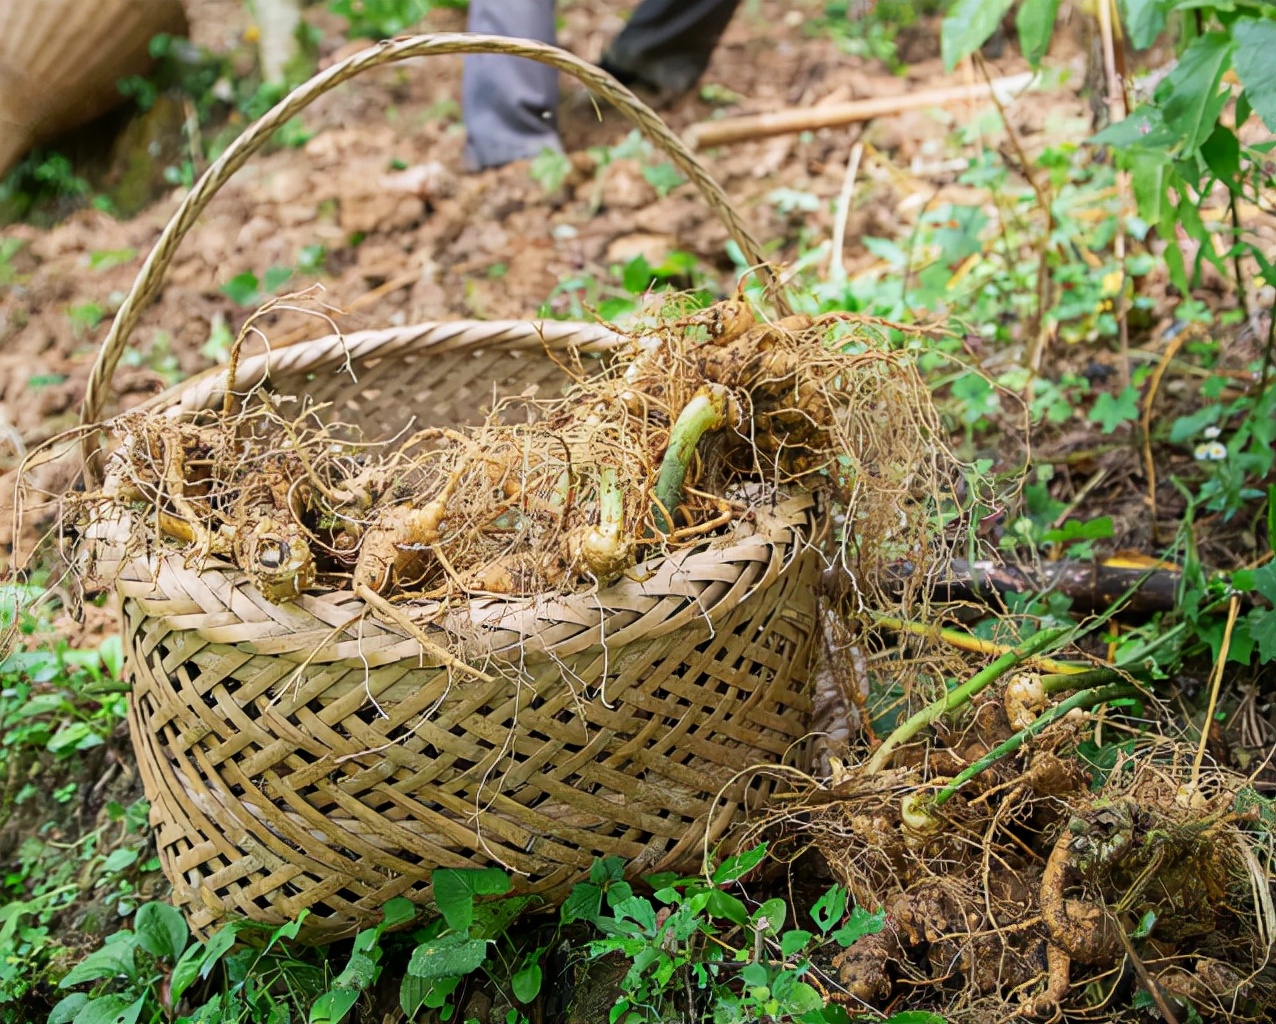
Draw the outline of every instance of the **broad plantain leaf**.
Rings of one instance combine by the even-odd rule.
[[[140,1016],[145,1003],[145,995],[131,1002],[128,997],[121,995],[107,995],[90,1001],[81,1009],[74,1019],[74,1024],[136,1024]]]
[[[180,911],[166,903],[153,902],[145,904],[137,910],[134,921],[134,930],[138,946],[160,959],[176,963],[189,940],[189,929]]]
[[[59,988],[68,988],[82,983],[123,977],[133,977],[136,973],[133,944],[129,941],[111,943],[88,955],[71,969],[59,982]]]
[[[542,983],[542,975],[541,968],[536,964],[531,964],[514,974],[511,979],[511,989],[516,999],[523,1003],[531,1003],[540,992]]]

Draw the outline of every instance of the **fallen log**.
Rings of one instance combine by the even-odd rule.
[[[985,99],[995,95],[1002,104],[1009,103],[1035,76],[1029,72],[977,84],[906,93],[894,96],[875,97],[802,109],[777,111],[699,122],[688,129],[685,140],[694,150],[730,143],[862,122],[910,110]]]

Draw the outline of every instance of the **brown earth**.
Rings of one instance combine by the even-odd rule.
[[[252,161],[228,183],[183,244],[159,298],[144,315],[114,384],[123,408],[210,364],[201,352],[220,319],[233,333],[248,314],[218,289],[240,272],[296,266],[306,246],[326,249],[322,275],[294,274],[287,289],[322,283],[324,302],[351,312],[336,318],[343,330],[455,318],[528,318],[547,302],[555,312],[570,310],[572,295],[554,291],[561,280],[586,277],[604,280],[610,268],[642,253],[654,262],[673,249],[693,254],[730,282],[725,231],[688,184],[661,198],[642,176],[642,161],[621,158],[598,170],[587,148],[623,140],[629,126],[611,111],[599,118],[576,84],[564,87],[563,134],[575,166],[562,188],[547,194],[524,162],[475,175],[460,170],[464,131],[459,119],[460,59],[434,58],[369,73],[323,97],[302,116],[313,137],[301,148],[275,151]],[[11,262],[13,280],[0,286],[0,460],[9,493],[18,456],[75,424],[85,378],[114,312],[183,192],[175,189],[130,221],[82,208],[48,231],[16,224],[0,235],[24,243]],[[875,263],[858,236],[906,237],[912,221],[928,203],[970,192],[953,184],[951,128],[973,110],[911,112],[870,124],[740,144],[704,155],[705,162],[781,262],[832,234],[832,207],[855,139],[870,147],[848,226],[847,269],[852,275]],[[766,1],[742,6],[703,82],[743,97],[718,110],[733,114],[901,93],[948,84],[932,47],[908,46],[914,62],[898,77],[870,59],[844,55],[826,35],[809,33],[807,23],[821,5]],[[1054,141],[1061,125],[1079,137],[1086,131],[1085,104],[1070,91],[1022,99],[1009,112],[1028,151]],[[593,60],[622,23],[623,3],[565,5],[560,44]],[[195,42],[226,49],[239,44],[247,22],[235,0],[195,0],[189,5]],[[325,31],[320,65],[325,66],[363,45],[340,38],[340,21],[313,7],[306,14]],[[820,208],[782,216],[766,197],[779,187],[817,196]],[[664,114],[677,131],[714,113],[715,108],[695,94]],[[326,323],[292,315],[269,330],[276,342],[327,333]],[[458,12],[438,11],[425,27],[452,30],[464,27]],[[1015,73],[1024,64],[1009,52],[990,73]],[[1081,67],[1080,49],[1064,37],[1059,57]],[[40,480],[52,488],[69,481],[73,468]],[[91,327],[93,305],[105,316]]]

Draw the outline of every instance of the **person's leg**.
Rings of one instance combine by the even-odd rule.
[[[625,84],[641,84],[672,94],[684,93],[694,86],[706,67],[712,53],[738,5],[738,0],[642,0],[603,58],[601,66]]]
[[[491,54],[465,56],[462,86],[462,108],[467,131],[466,163],[474,168],[499,166],[512,161],[535,156],[546,148],[562,149],[556,128],[556,110],[558,99],[558,71],[553,68],[527,59]],[[555,42],[554,0],[469,0],[468,30],[472,32]]]

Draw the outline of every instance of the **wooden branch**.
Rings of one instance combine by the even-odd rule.
[[[986,600],[1012,593],[1027,594],[1055,591],[1072,598],[1074,609],[1087,612],[1105,609],[1142,580],[1126,605],[1128,612],[1145,613],[1171,610],[1174,606],[1181,574],[1161,568],[1149,574],[1145,569],[1110,566],[1092,562],[1067,560],[1044,563],[1036,570],[987,562],[952,560],[946,574],[936,581],[934,597],[938,600]],[[888,569],[888,581],[892,576],[903,582],[913,571],[909,563],[899,563]]]
[[[904,111],[986,99],[996,94],[1003,103],[1010,102],[1034,77],[1033,73],[1024,73],[983,83],[907,93],[895,96],[876,97],[803,109],[776,111],[701,122],[690,127],[685,139],[692,149],[703,149],[718,145],[785,134],[862,122]]]

